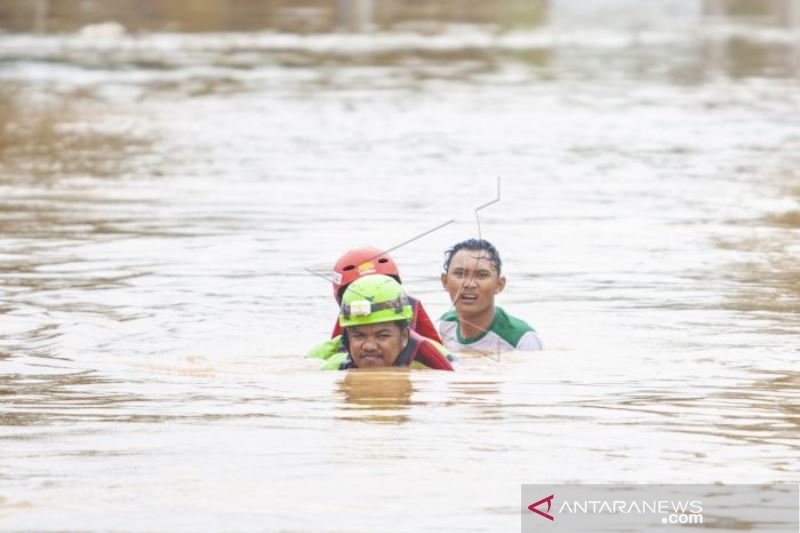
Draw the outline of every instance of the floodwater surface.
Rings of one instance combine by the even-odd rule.
[[[721,11],[724,2],[662,2],[663,9],[626,8],[618,1],[584,15],[574,2],[543,2],[525,26],[479,20],[370,25],[365,31],[280,31],[185,33],[168,30],[126,33],[100,28],[51,34],[21,31],[0,36],[0,528],[6,531],[515,531],[522,483],[797,483],[800,452],[800,36],[791,1],[776,16]],[[546,348],[543,352],[461,357],[454,372],[325,373],[302,354],[329,335],[336,313],[327,272],[343,250],[368,244],[392,250],[407,288],[436,316],[450,308],[439,278],[444,249],[477,234],[497,244],[509,283],[497,302],[538,329]]]

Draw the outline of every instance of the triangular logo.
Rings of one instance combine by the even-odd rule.
[[[551,495],[528,506],[529,510],[539,515],[552,521],[554,521],[554,517],[548,514],[551,508],[552,502],[554,495]],[[547,504],[547,510],[544,512],[536,508],[538,506],[546,502]]]

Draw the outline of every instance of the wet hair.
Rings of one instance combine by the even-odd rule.
[[[409,328],[410,326],[409,321],[405,319],[401,319],[403,320],[394,321],[394,324],[402,331]]]
[[[445,252],[445,258],[443,266],[445,274],[448,272],[451,260],[456,253],[464,249],[474,251],[486,251],[489,261],[494,265],[499,276],[501,273],[502,262],[496,247],[488,241],[483,239],[476,239],[472,238],[459,242]]]

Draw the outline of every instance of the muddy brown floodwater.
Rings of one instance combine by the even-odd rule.
[[[93,3],[7,3],[0,13],[0,122],[0,529],[7,531],[515,531],[521,483],[797,483],[800,460],[800,12],[797,2],[680,1],[583,3],[553,0],[549,2],[364,2],[264,2],[261,10],[217,2],[164,2],[143,12],[148,2]],[[302,354],[329,334],[336,311],[327,282],[307,270],[326,271],[347,248],[368,245],[390,248],[447,221],[453,222],[394,251],[406,285],[436,315],[450,305],[438,281],[443,249],[479,232],[499,246],[509,281],[498,303],[537,327],[547,347],[542,353],[461,358],[454,374],[427,372],[366,375],[322,372]]]

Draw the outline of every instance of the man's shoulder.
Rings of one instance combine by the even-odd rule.
[[[410,333],[411,338],[416,342],[420,351],[426,354],[428,357],[445,359],[449,363],[455,360],[455,358],[444,345],[433,339],[424,336],[412,330]]]
[[[346,362],[348,355],[344,352],[338,352],[327,359],[320,369],[328,371],[337,370],[341,370],[342,364]]]
[[[442,315],[437,322],[437,327],[439,334],[447,346],[450,347],[450,343],[454,342],[457,336],[457,332],[459,323],[458,316],[454,310],[450,310]]]
[[[535,330],[525,321],[507,313],[503,308],[496,306],[496,314],[491,329],[499,336],[511,345],[516,347],[523,336],[530,332],[535,333]]]
[[[342,336],[340,335],[325,341],[314,347],[306,356],[306,357],[326,360],[335,354],[341,352],[342,348]]]
[[[449,353],[448,349],[441,343],[433,339],[427,337],[423,337],[424,341],[430,345],[444,357],[449,361],[454,361],[455,357]]]
[[[458,316],[455,310],[451,309],[442,315],[439,320],[441,322],[452,322],[457,323],[458,321]]]

